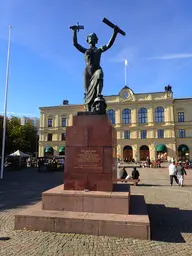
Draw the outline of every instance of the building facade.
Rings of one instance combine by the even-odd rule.
[[[151,160],[155,160],[160,157],[169,160],[173,158],[181,159],[185,160],[187,158],[192,159],[192,98],[173,99],[173,94],[170,88],[165,87],[165,91],[154,93],[135,93],[126,86],[116,95],[105,96],[107,104],[107,112],[109,117],[117,132],[117,157],[130,161],[133,159],[143,161],[149,156]],[[73,116],[79,111],[84,111],[84,105],[71,105],[67,103],[63,105],[50,107],[40,107],[40,126],[39,149],[39,156],[42,157],[48,155],[65,155],[66,126],[72,126]]]
[[[40,123],[40,119],[36,117],[26,117],[24,116],[20,118],[20,122],[22,126],[23,125],[27,123],[29,123],[38,128],[39,128]]]

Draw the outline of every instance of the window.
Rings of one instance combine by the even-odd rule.
[[[145,108],[140,108],[138,112],[138,115],[139,123],[147,123],[147,109]]]
[[[164,138],[164,130],[163,129],[159,129],[158,132],[158,138]]]
[[[107,111],[107,113],[110,119],[112,124],[115,124],[115,111],[111,109]]]
[[[125,124],[130,124],[131,122],[131,110],[129,109],[124,109],[122,112],[122,122]]]
[[[124,133],[124,139],[130,139],[130,131],[129,130],[125,130]]]
[[[66,140],[66,135],[67,134],[63,133],[61,135],[61,140],[64,141]]]
[[[50,118],[48,118],[48,127],[52,127],[52,119]]]
[[[185,138],[185,130],[184,129],[180,129],[179,132],[179,138]]]
[[[157,107],[155,110],[155,121],[158,122],[164,122],[164,108],[162,107]]]
[[[66,123],[67,119],[64,117],[62,117],[62,127],[66,127]]]
[[[147,131],[145,130],[141,130],[141,139],[146,139],[147,137]]]
[[[184,112],[178,112],[178,122],[184,122]]]
[[[52,134],[50,132],[48,135],[48,141],[52,141]]]

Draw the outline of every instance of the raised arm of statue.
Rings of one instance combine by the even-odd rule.
[[[108,43],[109,44],[103,45],[105,46],[100,47],[100,49],[102,52],[106,51],[110,48],[111,48],[115,41],[116,37],[118,33],[118,27],[115,27],[114,30],[113,34]]]
[[[82,46],[79,44],[78,45],[77,36],[77,28],[78,30],[77,26],[74,26],[70,28],[73,30],[73,44],[80,52],[85,53],[87,49]]]

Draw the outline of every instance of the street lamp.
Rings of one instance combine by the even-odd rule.
[[[36,136],[36,161],[37,163],[38,153],[38,143],[39,133],[39,129],[37,129]]]

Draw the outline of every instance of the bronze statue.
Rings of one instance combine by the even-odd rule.
[[[85,105],[87,106],[87,110],[90,111],[95,112],[94,100],[100,98],[102,103],[104,99],[101,94],[103,87],[103,77],[104,75],[102,69],[100,65],[101,54],[109,49],[113,45],[115,40],[118,33],[125,35],[125,32],[123,31],[118,27],[106,19],[104,17],[103,22],[113,28],[113,34],[109,42],[105,45],[98,48],[97,49],[96,45],[98,42],[98,38],[96,34],[94,33],[88,35],[86,40],[89,45],[89,49],[85,48],[78,43],[77,37],[77,33],[80,29],[84,29],[84,26],[82,26],[78,24],[70,27],[73,31],[73,44],[81,53],[85,54],[85,59],[86,65],[84,73],[84,87],[85,91],[84,95],[85,101]],[[102,111],[97,110],[98,113]]]

